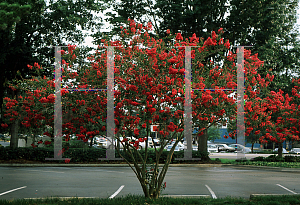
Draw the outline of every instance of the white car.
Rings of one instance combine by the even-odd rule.
[[[251,151],[251,149],[242,145],[238,144],[232,144],[228,146],[234,148],[235,151],[239,152],[250,153]]]
[[[148,137],[148,148],[152,148],[153,146],[154,145],[151,137]],[[140,148],[145,149],[146,145],[146,141],[142,142],[139,143]]]
[[[178,146],[176,146],[174,151],[180,151],[185,149],[181,147],[177,145]],[[166,148],[167,151],[170,151],[172,149],[173,145],[167,145]]]
[[[288,153],[300,154],[300,148],[292,148],[290,152]]]
[[[287,154],[288,153],[286,149],[284,148],[283,147],[282,152],[283,154]],[[278,152],[278,148],[276,148],[272,151],[274,152]]]
[[[218,147],[214,144],[208,144],[207,146],[207,150],[209,153],[218,152]]]
[[[216,144],[218,152],[224,151],[229,152],[234,152],[235,150],[236,149],[225,144]]]
[[[290,153],[296,154],[300,154],[300,148],[295,148],[291,149]]]

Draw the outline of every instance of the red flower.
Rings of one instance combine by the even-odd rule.
[[[141,126],[144,128],[146,128],[146,123],[145,123]]]
[[[170,34],[170,30],[168,28],[166,32],[168,34]]]
[[[28,64],[27,65],[27,66],[30,70],[34,67],[32,66]]]
[[[177,129],[176,132],[183,132],[185,130],[183,129]]]
[[[36,144],[35,146],[33,142],[31,145],[33,148],[37,147]]]
[[[224,45],[226,46],[227,50],[228,49],[230,48],[230,44],[228,39]]]
[[[209,36],[208,39],[204,42],[204,46],[215,45],[215,44]]]
[[[125,138],[120,142],[127,142],[128,140],[129,139]]]
[[[136,30],[133,26],[131,29],[131,32],[135,34]]]
[[[174,57],[168,60],[168,62],[174,64],[172,63],[177,63],[178,61],[176,56],[174,56]]]
[[[137,137],[139,134],[139,130],[137,128],[134,130],[134,133]]]
[[[42,144],[44,142],[41,140],[37,142],[39,143],[37,144]]]
[[[41,103],[47,103],[49,101],[44,97],[39,100]]]
[[[55,98],[54,94],[50,94],[47,98],[48,102],[50,103],[54,103],[55,102]]]
[[[3,128],[7,128],[8,126],[6,123],[5,124],[1,124],[1,125]]]
[[[44,144],[47,145],[51,144],[51,142],[49,141],[45,141]]]
[[[157,51],[156,48],[153,48],[149,50],[146,50],[147,54],[152,57],[154,57]]]
[[[65,163],[69,163],[70,161],[70,159],[65,159]]]
[[[181,34],[182,33],[177,33],[176,40],[178,41],[183,40],[183,38]]]
[[[189,37],[190,39],[190,43],[194,43],[199,42],[199,38],[197,38],[195,33],[191,36],[193,37]]]
[[[177,127],[176,124],[175,126],[173,122],[169,122],[171,123],[167,126],[167,128],[169,131],[174,132]]]

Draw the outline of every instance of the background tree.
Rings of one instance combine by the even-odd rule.
[[[207,132],[208,137],[208,141],[209,140],[213,142],[217,139],[220,139],[221,138],[220,134],[220,130],[218,126],[213,126],[209,128],[208,129],[208,134]]]
[[[253,45],[251,49],[253,53],[259,53],[261,61],[264,61],[264,66],[259,68],[258,73],[264,78],[267,74],[276,76],[269,86],[270,89],[278,92],[280,89],[291,95],[291,83],[294,73],[299,73],[299,38],[299,33],[296,26],[295,27],[297,10],[299,1],[297,0],[286,0],[272,1],[268,0],[260,1],[248,1],[234,0],[230,2],[230,14],[227,18],[226,24],[224,25],[225,35],[234,45]]]
[[[291,85],[292,77],[297,73],[299,77],[300,54],[299,50],[300,46],[299,38],[299,32],[295,26],[296,20],[296,14],[299,0],[281,0],[277,1],[265,0],[246,1],[240,0],[233,0],[228,3],[226,0],[216,0],[212,1],[200,0],[159,0],[153,5],[152,1],[143,1],[143,3],[137,3],[138,1],[131,0],[129,5],[127,0],[121,0],[120,4],[126,10],[133,8],[133,5],[137,6],[139,11],[146,9],[152,15],[143,15],[143,12],[134,12],[133,18],[146,19],[153,22],[156,33],[161,37],[165,37],[167,28],[173,33],[181,32],[184,36],[190,36],[194,33],[198,36],[206,38],[211,31],[223,28],[225,32],[223,37],[229,40],[232,45],[253,45],[251,49],[252,53],[260,53],[260,59],[265,62],[265,66],[260,68],[258,72],[263,78],[268,74],[276,76],[275,77],[269,88],[277,92],[280,89],[291,95]],[[115,10],[117,14],[113,15],[125,20],[130,14]],[[110,22],[114,24],[111,18]]]
[[[4,96],[14,97],[21,94],[21,90],[12,90],[8,88],[8,82],[15,80],[20,80],[23,78],[30,78],[32,74],[27,66],[29,64],[33,65],[35,61],[45,69],[41,69],[42,75],[51,76],[52,65],[54,61],[53,55],[54,51],[52,46],[59,45],[65,45],[69,42],[80,44],[84,39],[84,35],[83,30],[87,30],[95,28],[99,28],[102,24],[96,22],[96,17],[90,12],[102,12],[105,8],[105,1],[96,1],[92,0],[84,1],[71,1],[67,0],[49,1],[37,0],[39,1],[27,0],[23,0],[13,1],[9,0],[4,2],[0,5],[2,15],[0,21],[1,28],[0,31],[0,43],[1,47],[0,56],[0,66],[3,72],[0,78],[0,96],[1,118],[3,115],[2,106]],[[16,121],[14,126],[18,126],[18,122]]]

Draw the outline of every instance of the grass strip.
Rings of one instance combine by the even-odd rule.
[[[247,161],[243,162],[232,162],[231,164],[243,165],[247,165],[262,166],[278,167],[291,168],[300,168],[300,162],[274,162],[258,161]]]
[[[236,162],[236,160],[234,159],[230,159],[216,158],[211,158],[212,161],[219,162],[223,164],[231,164]]]
[[[240,204],[247,205],[291,205],[300,204],[300,195],[267,196],[257,197],[251,199],[238,198],[234,198],[228,197],[219,199],[203,198],[176,198],[162,197],[158,199],[147,199],[142,196],[133,195],[129,195],[125,197],[120,197],[112,199],[107,199],[97,198],[93,199],[89,198],[74,198],[70,199],[62,200],[58,198],[36,199],[32,199],[0,200],[0,204],[5,205],[65,205],[69,204],[80,205],[116,205],[153,205],[158,204],[160,205],[177,204],[183,205],[186,204],[221,205],[221,204],[232,205]]]

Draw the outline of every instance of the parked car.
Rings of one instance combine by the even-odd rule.
[[[283,147],[282,152],[283,154],[287,154],[289,152],[284,148]],[[278,152],[278,148],[276,148],[272,151],[274,152]]]
[[[148,137],[148,148],[152,148],[153,146],[153,142],[151,137]],[[140,148],[145,149],[146,145],[146,141],[142,142],[139,143]]]
[[[224,151],[229,152],[234,152],[235,150],[236,149],[225,144],[216,144],[218,152]]]
[[[154,145],[152,146],[159,147],[160,145],[160,140],[158,139],[153,139]]]
[[[235,149],[234,150],[234,151],[247,153],[251,152],[251,149],[242,145],[238,144],[232,144],[228,146]]]
[[[218,152],[218,147],[214,144],[208,144],[207,146],[207,150],[209,153]]]
[[[186,148],[185,147],[185,145],[183,143],[179,142],[178,142],[177,146],[178,146],[182,149]],[[175,144],[175,140],[170,143],[168,144],[170,145],[174,145]]]
[[[183,150],[182,147],[181,147],[177,145],[178,146],[176,146],[174,151],[179,151]],[[170,151],[172,149],[173,145],[167,145],[166,148],[167,151]]]
[[[292,148],[290,152],[288,153],[300,154],[300,148]]]

